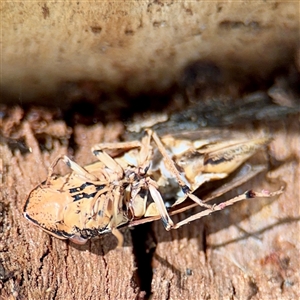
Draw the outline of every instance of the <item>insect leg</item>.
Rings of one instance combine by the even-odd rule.
[[[99,160],[105,164],[108,168],[116,172],[120,179],[123,175],[123,169],[110,155],[105,152],[105,150],[115,150],[113,151],[122,150],[130,150],[132,149],[141,147],[141,142],[139,141],[131,141],[131,142],[109,143],[103,143],[97,144],[92,148],[92,152],[97,158]]]
[[[70,168],[76,173],[80,176],[86,179],[93,181],[97,181],[98,179],[97,177],[93,175],[88,172],[83,168],[66,156],[64,154],[63,156],[59,156],[59,157],[55,159],[48,169],[48,174],[46,182],[47,185],[53,174],[54,168],[60,160],[61,160]]]
[[[118,241],[117,248],[121,248],[123,246],[124,238],[121,232],[116,228],[112,228],[111,233],[112,231],[112,234],[116,237]]]
[[[247,191],[244,193],[226,201],[214,206],[213,212],[223,210],[223,209],[236,203],[237,202],[244,200],[256,198],[267,198],[279,195],[283,192],[283,186],[280,190],[273,192],[271,192],[264,190],[260,192],[256,192],[251,190]],[[176,229],[184,225],[201,218],[208,215],[212,213],[211,209],[207,209],[189,217],[173,226],[172,229]]]
[[[142,169],[148,168],[149,167],[152,156],[151,138],[151,132],[148,132],[147,130],[147,135],[142,139],[140,148],[139,157],[139,165],[140,165]]]
[[[117,173],[118,178],[122,178],[123,176],[123,168],[109,155],[105,152],[101,150],[95,149],[93,146],[92,151],[92,153],[96,156],[98,160],[102,162],[108,168],[113,171]]]
[[[213,209],[213,206],[206,204],[200,199],[198,197],[191,193],[190,187],[188,187],[182,179],[179,172],[176,167],[174,162],[170,157],[167,152],[160,139],[155,132],[151,131],[152,130],[147,130],[149,135],[152,135],[152,137],[157,146],[165,161],[166,166],[176,179],[181,188],[185,195],[191,199],[199,205],[208,208]]]
[[[132,142],[127,142],[109,143],[101,143],[94,145],[93,149],[96,150],[103,150],[101,151],[108,150],[130,150],[135,148],[139,148],[141,146],[141,142],[139,141],[130,141]]]
[[[112,218],[110,222],[111,230],[112,234],[116,237],[118,241],[118,245],[117,246],[118,248],[122,247],[124,239],[123,235],[122,234],[117,228],[119,226],[129,221],[128,220],[125,216],[124,218],[122,207],[123,203],[123,199],[121,194],[121,188],[120,186],[113,190],[111,197],[112,195],[113,203],[113,211]]]
[[[109,191],[110,191],[111,187],[110,186],[106,186],[105,188],[97,192],[96,194],[89,205],[90,207],[89,211],[91,211],[91,216],[92,214],[94,218],[96,216],[94,215],[101,213],[99,212],[104,213],[107,209],[109,200],[109,198],[105,196],[105,193]],[[101,201],[102,207],[101,205],[101,210],[99,211],[99,201]]]
[[[148,188],[152,198],[155,203],[158,210],[160,214],[161,218],[161,219],[166,230],[169,230],[173,228],[174,226],[174,224],[169,215],[167,211],[163,200],[159,191],[158,191],[154,181],[149,178],[148,183]]]

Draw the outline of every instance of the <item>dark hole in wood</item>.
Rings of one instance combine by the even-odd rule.
[[[151,292],[151,286],[153,274],[152,263],[153,256],[155,252],[156,246],[156,239],[153,232],[152,227],[152,222],[147,224],[143,224],[132,229],[131,232],[133,248],[133,252],[135,259],[136,269],[133,279],[138,287],[143,299],[149,299]],[[140,299],[141,297],[136,298]]]

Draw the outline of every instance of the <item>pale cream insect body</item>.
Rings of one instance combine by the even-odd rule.
[[[146,136],[140,141],[127,142],[114,144],[100,144],[93,147],[92,151],[99,161],[83,168],[65,156],[59,158],[50,166],[47,180],[39,185],[30,194],[23,209],[25,217],[49,233],[61,239],[69,239],[73,242],[83,244],[90,238],[111,231],[118,239],[120,246],[122,242],[122,237],[117,228],[126,224],[130,226],[160,218],[167,230],[176,228],[244,199],[258,197],[269,197],[281,192],[270,193],[266,192],[261,193],[247,192],[223,203],[212,206],[205,203],[192,193],[206,182],[225,178],[242,164],[251,156],[269,142],[269,138],[265,137],[247,140],[212,141],[202,140],[192,140],[167,136],[159,138],[155,132],[148,130]],[[202,206],[205,210],[177,224],[173,224],[163,199],[178,199],[172,206],[173,211],[188,198],[192,199],[195,204]],[[54,166],[62,159],[73,171],[65,176],[53,175]],[[121,154],[113,158],[107,154],[105,150],[121,150]],[[251,178],[264,168],[258,167],[249,173]],[[228,187],[222,192],[211,193],[216,196],[228,191]],[[178,212],[185,210],[181,208]]]

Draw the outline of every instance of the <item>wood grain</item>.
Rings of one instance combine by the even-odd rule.
[[[139,273],[136,269],[137,255],[133,250],[130,231],[125,229],[125,246],[121,249],[115,249],[117,243],[112,234],[97,238],[80,247],[51,237],[25,220],[22,214],[23,204],[30,190],[45,178],[47,168],[52,160],[59,154],[68,152],[66,147],[56,142],[51,152],[41,152],[34,136],[27,133],[27,142],[33,152],[22,155],[16,151],[14,155],[7,146],[1,144],[2,175],[0,207],[1,211],[0,220],[0,299],[145,299],[145,293],[140,289],[142,272],[153,272],[153,279],[148,283],[152,292],[152,299],[295,299],[299,298],[299,165],[299,115],[275,123],[261,124],[261,128],[268,128],[274,137],[269,150],[270,159],[282,162],[269,174],[270,179],[260,176],[248,183],[243,188],[267,189],[274,190],[284,181],[286,185],[285,193],[275,199],[268,200],[258,199],[241,203],[174,231],[166,232],[159,221],[154,223],[151,230],[152,238],[144,248],[153,252],[150,270],[139,263]],[[122,130],[119,124],[107,126],[97,125],[93,127],[76,126],[75,131],[76,139],[81,142],[75,156],[76,162],[85,163],[92,159],[88,145],[95,143],[95,139],[110,141],[114,141]],[[135,252],[140,242],[135,235]],[[23,123],[24,131],[28,130],[28,124]],[[185,216],[173,216],[175,221]],[[61,172],[67,171],[62,167]]]

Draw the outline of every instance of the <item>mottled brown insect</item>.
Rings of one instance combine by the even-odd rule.
[[[122,235],[117,229],[123,225],[133,226],[160,218],[167,230],[174,229],[244,199],[260,197],[270,197],[281,193],[281,190],[273,193],[265,191],[258,193],[250,191],[217,205],[209,205],[197,197],[194,192],[206,182],[223,179],[234,171],[256,152],[263,147],[271,140],[267,137],[251,139],[225,140],[215,138],[209,139],[190,139],[183,137],[165,136],[161,138],[153,131],[147,129],[145,137],[138,141],[110,144],[100,144],[93,147],[92,151],[98,161],[83,168],[66,156],[59,157],[52,163],[46,180],[31,191],[24,208],[24,216],[47,232],[61,239],[69,239],[76,243],[83,244],[90,238],[111,231],[122,245]],[[219,196],[247,180],[263,170],[263,166],[247,166],[246,171],[237,179],[230,184],[211,192],[210,196],[205,199],[207,201]],[[177,213],[199,204],[204,210],[176,224],[172,220],[170,215]],[[72,169],[72,172],[64,176],[55,175],[52,170],[61,159]],[[113,158],[105,151],[112,150],[120,153]],[[194,204],[184,207],[187,198],[191,199]],[[177,199],[174,203],[166,207],[169,199]]]

